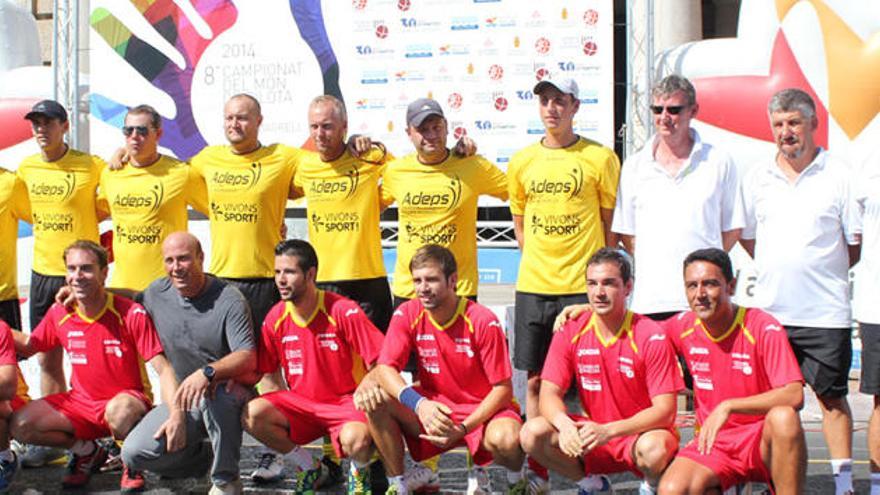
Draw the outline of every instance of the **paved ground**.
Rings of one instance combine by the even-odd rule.
[[[827,461],[829,457],[821,433],[821,416],[815,398],[808,392],[805,406],[801,414],[807,433],[809,456],[807,494],[823,494],[834,493],[834,487]],[[855,417],[854,455],[855,461],[854,473],[856,493],[869,493],[867,455],[865,443],[867,421],[872,405],[872,398],[858,393],[857,381],[851,381],[850,403]],[[22,470],[10,490],[15,493],[42,494],[59,493],[62,470],[60,465],[46,468]],[[442,456],[440,466],[441,481],[444,493],[463,493],[466,486],[465,456],[462,451],[455,451]],[[206,478],[172,482],[149,476],[147,494],[161,494],[206,493],[210,486]],[[489,305],[502,305],[511,304],[513,300],[513,288],[509,286],[483,286],[480,293],[480,301]],[[79,493],[115,493],[118,488],[119,472],[96,475],[93,479],[88,491]],[[290,479],[268,486],[255,486],[246,479],[246,492],[272,494],[286,494],[293,493]],[[257,446],[253,439],[247,438],[243,453],[242,472],[246,477],[256,464]],[[617,494],[637,493],[638,482],[632,475],[617,475],[612,478]],[[553,493],[572,494],[577,493],[571,483],[554,476],[552,480]],[[503,471],[493,467],[493,476],[499,483],[503,478]],[[692,437],[692,428],[682,428],[682,434],[685,439]],[[344,493],[344,487],[340,486],[322,493]],[[760,493],[760,486],[756,486],[754,493]]]

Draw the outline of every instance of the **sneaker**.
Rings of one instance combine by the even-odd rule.
[[[121,456],[121,449],[118,443],[113,438],[105,438],[97,440],[98,443],[103,446],[108,453],[107,459],[100,469],[101,473],[106,472],[118,471],[123,469],[123,464]]]
[[[268,483],[277,481],[281,479],[283,475],[284,465],[284,461],[282,457],[274,453],[266,452],[259,456],[259,460],[256,468],[251,475],[252,480],[257,483]]]
[[[531,495],[535,495],[550,494],[550,485],[549,478],[544,477],[530,468],[527,468],[525,479],[528,484],[528,493]]]
[[[21,460],[21,466],[28,468],[42,467],[60,460],[66,456],[66,452],[61,448],[26,444],[23,445],[24,451]]]
[[[120,483],[120,493],[134,493],[143,491],[145,486],[145,480],[142,472],[130,468],[123,464],[122,471],[122,475]]]
[[[320,475],[316,482],[314,487],[315,489],[331,487],[342,483],[343,479],[342,469],[341,465],[333,461],[330,457],[325,455],[320,459]]]
[[[438,474],[422,464],[417,464],[404,473],[404,481],[407,488],[410,492],[417,493],[436,493],[440,491],[440,480]]]
[[[365,466],[364,468],[357,468],[353,462],[351,462],[347,480],[347,484],[346,493],[349,495],[371,495],[371,470],[369,466]]]
[[[92,474],[97,472],[107,459],[107,451],[100,445],[92,441],[94,448],[91,454],[85,455],[78,455],[70,453],[66,467],[66,471],[62,479],[62,486],[65,488],[79,488],[85,486],[88,482]]]
[[[374,494],[382,494],[386,492],[389,487],[389,483],[385,471],[383,462],[377,458],[370,464],[371,490]]]
[[[327,468],[323,464],[320,466],[315,468],[297,472],[294,476],[294,486],[293,491],[298,494],[307,495],[314,495],[318,483]]]
[[[214,483],[208,493],[208,495],[239,495],[243,493],[243,486],[240,478],[232,481],[226,482]]]
[[[11,453],[14,459],[7,461],[8,460],[0,461],[0,492],[7,492],[9,489],[20,465],[19,457],[14,450],[10,450]]]
[[[404,488],[400,488],[395,484],[389,484],[389,486],[384,493],[387,495],[408,495],[409,492]]]
[[[481,466],[473,466],[468,471],[467,486],[466,495],[490,495],[492,492],[492,485],[490,476],[486,469]]]
[[[607,476],[601,475],[602,476],[591,475],[592,481],[592,486],[590,489],[578,488],[578,495],[587,495],[610,494],[614,493],[612,484]]]

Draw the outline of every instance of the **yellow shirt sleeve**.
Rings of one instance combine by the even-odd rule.
[[[521,162],[528,149],[516,153],[510,160],[507,171],[509,203],[510,210],[513,215],[522,216],[524,212],[526,200],[525,190],[519,174],[521,167]]]

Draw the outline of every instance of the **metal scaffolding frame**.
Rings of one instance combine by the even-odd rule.
[[[78,0],[55,0],[53,10],[53,34],[52,65],[54,88],[53,97],[68,110],[70,126],[69,136],[71,148],[79,148],[79,25],[79,19],[80,5]]]
[[[649,92],[653,84],[654,38],[654,0],[627,0],[626,45],[627,55],[626,88],[626,122],[624,132],[624,159],[641,148],[650,136],[653,125],[651,116]]]

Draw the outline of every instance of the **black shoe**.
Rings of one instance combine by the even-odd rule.
[[[383,462],[379,459],[377,459],[370,464],[371,478],[371,490],[373,494],[383,494],[387,491],[389,484],[385,471]]]
[[[315,489],[322,489],[341,484],[345,478],[344,478],[341,465],[333,461],[330,457],[325,455],[321,459],[321,463],[323,467],[321,476],[319,478],[315,483]]]

